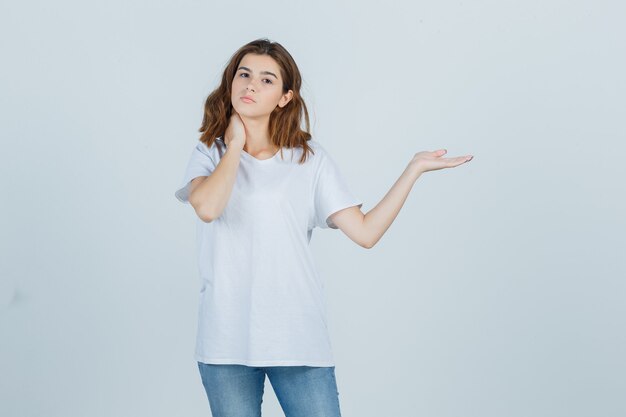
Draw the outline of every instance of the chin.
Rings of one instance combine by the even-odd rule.
[[[244,107],[234,107],[237,112],[240,116],[242,116],[250,118],[255,118],[263,116],[263,115],[258,112],[252,111],[251,110]]]
[[[245,114],[249,113],[249,110],[245,108],[247,107],[245,106],[243,106],[239,103],[238,102],[235,106],[233,103],[233,108],[240,114]]]

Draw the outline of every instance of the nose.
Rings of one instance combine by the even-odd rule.
[[[248,83],[248,84],[246,88],[251,91],[254,92],[255,90],[254,85],[255,85],[253,80],[251,76]]]

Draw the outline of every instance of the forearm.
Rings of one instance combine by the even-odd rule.
[[[193,206],[199,217],[205,221],[211,221],[220,216],[229,201],[236,178],[238,166],[240,162],[240,158],[241,150],[235,147],[229,147],[211,174],[195,188],[189,198],[189,202]]]
[[[397,216],[407,197],[414,184],[422,173],[413,166],[409,165],[383,198],[376,206],[366,213],[363,219],[363,226],[364,234],[368,243],[368,247],[374,246],[391,225]]]

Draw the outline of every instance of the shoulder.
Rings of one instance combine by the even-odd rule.
[[[328,153],[324,146],[319,142],[317,140],[311,139],[307,141],[307,145],[313,150],[314,154],[312,153],[311,155],[313,160],[321,161],[327,158],[328,157]]]
[[[321,143],[314,139],[311,139],[306,142],[308,146],[315,150],[315,151],[320,150],[320,152],[325,152],[325,148],[323,147]]]
[[[225,149],[225,144],[220,137],[213,141],[210,146],[200,140],[197,141],[195,148],[195,150],[205,155],[215,161],[219,160]]]
[[[306,160],[303,166],[311,167],[312,166],[318,166],[321,161],[325,159],[326,155],[326,151],[320,143],[313,139],[308,139],[305,143],[308,149]],[[282,150],[286,152],[283,160],[287,163],[295,163],[299,165],[304,152],[304,146],[301,144],[291,147],[285,146]]]

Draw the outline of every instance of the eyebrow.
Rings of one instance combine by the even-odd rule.
[[[279,78],[273,73],[269,71],[261,71],[260,74],[266,74],[274,76],[277,80]],[[242,66],[238,68],[238,70],[242,70],[240,69],[246,70],[250,72],[253,72],[248,67]]]

